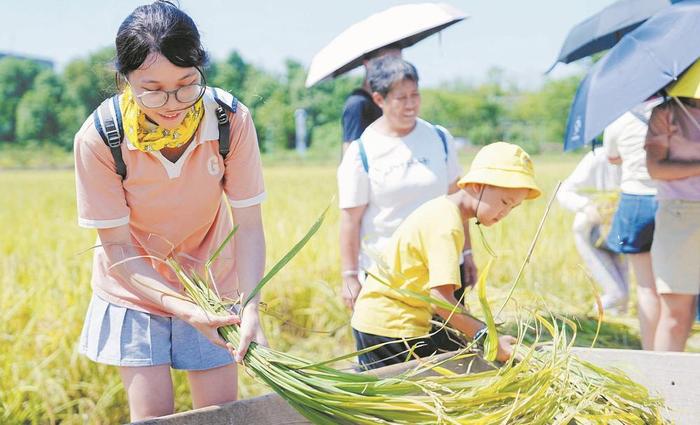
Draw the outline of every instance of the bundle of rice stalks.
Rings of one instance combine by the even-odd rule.
[[[634,349],[641,349],[640,337],[632,318],[607,318],[601,323],[600,318],[592,315],[568,315],[559,314],[555,316],[569,319],[563,322],[562,330],[565,330],[571,334],[575,333],[575,346],[584,347],[611,348]],[[510,334],[517,334],[519,326],[517,321],[504,323],[504,332]],[[531,328],[523,337],[523,341],[528,344],[535,342],[537,335]],[[540,342],[548,340],[547,335],[541,335]],[[576,329],[571,327],[566,323],[575,323]]]
[[[605,241],[611,229],[614,215],[617,210],[620,196],[619,191],[589,191],[589,195],[597,209],[598,213],[600,216],[600,222],[593,236],[595,247],[605,247]]]
[[[605,370],[575,357],[569,353],[572,342],[561,322],[535,315],[534,322],[520,325],[521,336],[533,328],[538,335],[546,333],[550,342],[539,342],[539,337],[529,346],[517,346],[517,359],[485,372],[460,374],[449,371],[441,360],[425,358],[419,366],[393,377],[385,378],[336,370],[328,364],[359,355],[359,351],[321,363],[315,363],[252,343],[244,360],[245,366],[307,419],[316,424],[586,424],[668,424],[662,415],[663,402],[620,372]],[[225,314],[232,301],[220,299],[208,281],[193,270],[185,270],[173,259],[168,262],[177,274],[189,298],[211,315]],[[307,234],[262,280],[254,293],[247,296],[243,306],[300,250],[322,223],[323,214]],[[223,338],[236,347],[240,339],[238,326],[228,326],[218,329]],[[454,359],[480,355],[468,347],[455,355]],[[481,276],[479,284],[485,300],[486,270]],[[489,311],[489,328],[495,328]],[[425,376],[426,371],[434,372],[435,376]],[[573,322],[567,322],[568,327],[577,328]],[[495,332],[488,337],[495,338]]]

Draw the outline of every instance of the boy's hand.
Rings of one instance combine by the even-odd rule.
[[[361,285],[357,276],[349,276],[343,278],[342,297],[344,303],[350,310],[354,310],[354,305],[358,295],[361,289]]]
[[[478,270],[473,258],[473,255],[469,254],[463,257],[464,261],[462,265],[465,280],[466,281],[462,283],[467,287],[471,287],[477,282],[478,278]]]
[[[513,354],[514,347],[517,343],[517,339],[512,336],[508,335],[501,335],[498,339],[498,349],[496,359],[501,362],[507,362]]]

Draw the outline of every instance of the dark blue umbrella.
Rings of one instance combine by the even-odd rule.
[[[547,72],[551,71],[558,62],[569,63],[610,48],[618,42],[622,36],[636,28],[654,14],[664,8],[681,0],[619,0],[616,2],[578,24],[569,31],[557,59]]]
[[[564,148],[568,150],[580,147],[600,134],[605,127],[627,111],[655,94],[677,78],[680,74],[700,57],[700,0],[686,0],[663,9],[639,27],[626,35],[598,62],[593,66],[579,86],[569,114],[565,135]]]

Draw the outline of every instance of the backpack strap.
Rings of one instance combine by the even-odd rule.
[[[230,121],[226,112],[236,113],[238,105],[238,100],[231,94],[218,88],[211,88],[214,98],[218,105],[216,112],[219,130],[219,152],[223,159],[226,158],[230,150]]]
[[[448,160],[448,147],[446,134],[444,129],[440,126],[433,125],[433,127],[437,133],[442,143],[446,164]],[[358,145],[360,158],[362,162],[365,172],[368,172],[369,169],[367,156],[362,137],[357,140]]]
[[[360,158],[363,165],[363,167],[366,173],[368,173],[369,169],[367,156],[362,137],[360,137],[357,141],[358,145]]]
[[[103,141],[109,148],[115,163],[116,172],[124,180],[127,174],[126,164],[123,159],[121,148],[124,136],[122,116],[119,104],[119,94],[103,101],[93,113],[93,119],[95,127]],[[230,121],[226,112],[236,113],[239,101],[229,93],[217,88],[210,88],[218,105],[216,113],[219,129],[219,154],[225,159],[230,150]]]
[[[119,104],[119,95],[115,95],[101,103],[99,107],[93,112],[93,118],[95,127],[103,141],[109,147],[115,163],[116,173],[121,176],[122,180],[126,179],[127,170],[122,155],[121,146],[124,136],[123,126],[121,112]]]
[[[445,156],[445,160],[447,163],[448,159],[448,147],[447,140],[444,128],[440,126],[436,125],[433,125],[433,126],[439,137],[442,143]]]

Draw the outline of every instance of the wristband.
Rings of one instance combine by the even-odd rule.
[[[472,255],[472,249],[465,249],[467,250],[462,251],[462,258],[464,258],[468,256]]]
[[[359,272],[358,270],[344,270],[346,271],[342,271],[341,276],[344,277],[349,277],[358,276]]]
[[[479,347],[483,347],[486,340],[488,336],[488,329],[485,325],[484,327],[477,331],[474,336],[473,340]]]

